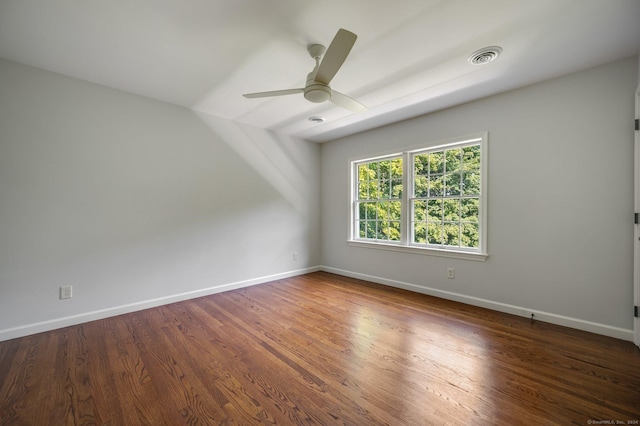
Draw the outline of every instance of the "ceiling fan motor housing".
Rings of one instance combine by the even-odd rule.
[[[318,66],[317,64],[315,69],[307,75],[307,80],[305,86],[304,92],[304,96],[308,101],[316,103],[321,103],[327,101],[331,98],[331,88],[326,84],[315,80],[316,75]]]
[[[304,90],[304,97],[311,102],[317,103],[321,103],[327,101],[331,98],[331,90],[329,86],[321,83],[313,82],[307,85]]]

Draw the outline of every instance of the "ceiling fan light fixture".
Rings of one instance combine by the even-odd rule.
[[[502,52],[502,48],[498,46],[490,46],[478,50],[469,55],[468,60],[471,64],[478,65],[483,65],[495,61]]]
[[[311,102],[320,103],[328,101],[331,97],[331,89],[327,85],[319,84],[310,84],[305,88],[304,93],[304,97]]]

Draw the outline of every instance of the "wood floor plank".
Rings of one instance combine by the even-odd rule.
[[[534,424],[557,425],[640,421],[640,351],[632,343],[322,272],[294,277],[0,343],[0,425],[189,425],[202,424],[327,425]]]
[[[2,369],[6,371],[2,374],[4,378],[0,388],[0,417],[3,423],[18,422],[22,412],[31,408],[36,404],[30,390],[34,380],[33,372],[37,364],[37,359],[38,351],[43,342],[47,340],[44,335],[40,334],[7,342],[8,352],[14,353],[11,364],[2,364]],[[38,380],[39,376],[34,379]]]

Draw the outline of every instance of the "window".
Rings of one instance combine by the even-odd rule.
[[[352,212],[350,244],[390,249],[484,260],[486,256],[486,195],[486,134],[460,139],[435,146],[419,148],[400,153],[352,162]]]
[[[357,169],[358,176],[357,187],[358,195],[357,199],[358,221],[358,238],[374,240],[401,241],[401,233],[402,190],[403,182],[402,157],[393,157],[378,161],[372,161],[358,164]]]

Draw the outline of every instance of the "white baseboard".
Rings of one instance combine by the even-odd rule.
[[[418,285],[340,269],[321,265],[320,270],[327,272],[363,280],[411,291],[493,310],[528,318],[533,314],[535,319],[541,321],[599,334],[624,340],[633,341],[634,337],[633,330],[615,327],[537,310],[493,301]]]
[[[195,298],[214,294],[295,276],[319,271],[321,267],[317,266],[255,278],[177,294],[94,311],[79,314],[25,325],[7,329],[0,330],[0,341],[21,337],[74,325],[124,314]]]
[[[384,278],[326,266],[318,266],[219,285],[212,287],[114,307],[25,325],[8,329],[0,330],[0,341],[16,338],[119,315],[209,295],[318,271],[323,271],[429,295],[528,318],[533,313],[537,320],[630,341],[634,339],[633,330],[624,329],[555,314],[455,293]]]

